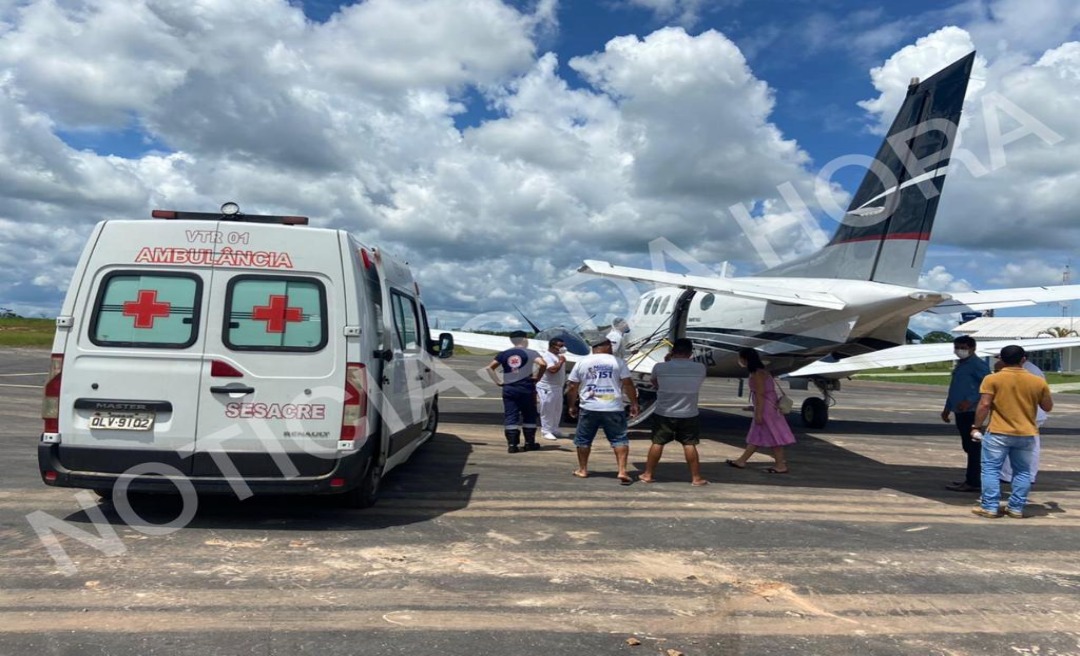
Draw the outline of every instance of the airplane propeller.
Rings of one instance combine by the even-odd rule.
[[[521,316],[534,332],[534,339],[545,341],[557,338],[563,341],[569,353],[580,356],[591,354],[591,349],[584,336],[577,331],[577,326],[570,328],[561,325],[542,329],[524,314],[522,310],[513,304],[514,308]]]

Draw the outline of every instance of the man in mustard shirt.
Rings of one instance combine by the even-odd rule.
[[[1038,429],[1036,422],[1037,407],[1049,413],[1054,406],[1046,380],[1027,372],[1023,367],[1026,356],[1023,348],[1017,345],[1003,347],[999,356],[1004,365],[1003,370],[985,377],[980,386],[980,398],[972,431],[972,439],[982,439],[981,460],[981,504],[972,509],[973,513],[982,517],[1002,517],[1000,505],[1000,475],[1003,462],[1008,457],[1013,470],[1012,490],[1004,513],[1013,518],[1022,518],[1031,484],[1031,466]],[[980,427],[985,426],[988,416],[990,420],[984,435]]]

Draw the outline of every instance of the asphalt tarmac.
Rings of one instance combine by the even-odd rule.
[[[795,654],[1080,655],[1080,396],[1061,394],[1044,435],[1042,465],[1026,519],[980,519],[969,513],[976,496],[943,489],[961,475],[963,456],[954,427],[939,420],[943,388],[846,381],[826,430],[807,431],[797,426],[788,475],[765,474],[771,459],[759,455],[741,472],[723,464],[740,453],[750,419],[732,381],[709,381],[704,395],[702,469],[712,485],[692,487],[679,449],[668,447],[654,484],[617,485],[612,454],[599,440],[588,479],[573,478],[575,455],[570,441],[546,442],[540,452],[506,454],[498,389],[474,376],[488,358],[455,357],[451,366],[486,392],[480,399],[452,390],[443,393],[441,433],[386,479],[381,502],[371,510],[344,510],[324,498],[249,500],[203,497],[192,520],[176,530],[152,530],[177,518],[181,505],[170,499],[143,499],[134,505],[144,523],[126,524],[111,504],[76,490],[44,486],[36,462],[41,390],[49,355],[37,349],[7,349],[0,357],[0,655],[259,654],[498,656],[644,654],[726,655]],[[99,543],[55,533],[71,567],[62,567],[30,524],[49,516],[70,531],[89,531]],[[648,433],[632,433],[631,461],[640,472],[648,445]]]

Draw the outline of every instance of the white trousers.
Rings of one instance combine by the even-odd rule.
[[[554,390],[546,385],[537,385],[536,389],[539,402],[539,414],[542,433],[553,433],[557,431],[561,420],[564,400],[561,390]]]
[[[1037,434],[1034,438],[1034,447],[1031,464],[1031,482],[1034,483],[1038,469],[1040,446],[1040,438]],[[1012,482],[1012,469],[1008,458],[1004,459],[999,479],[1008,482]]]

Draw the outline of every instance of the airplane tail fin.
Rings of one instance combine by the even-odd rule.
[[[959,122],[962,106],[975,56],[973,52],[923,81],[913,80],[902,106],[834,235],[825,247],[816,253],[770,269],[758,275],[776,277],[824,277],[873,281],[915,287],[921,271]]]

